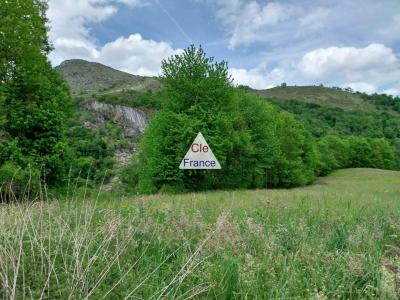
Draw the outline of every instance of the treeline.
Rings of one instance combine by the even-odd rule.
[[[346,138],[342,138],[336,135],[328,135],[317,141],[318,157],[317,171],[318,175],[323,176],[336,169],[355,167],[354,168],[362,167],[386,169],[393,169],[397,168],[394,150],[386,139],[380,138],[373,138],[359,137],[355,136]]]
[[[335,135],[344,138],[353,136],[358,137],[363,137],[371,139],[385,139],[394,150],[397,168],[400,166],[400,115],[393,111],[346,111],[340,108],[323,107],[317,104],[304,102],[293,100],[289,101],[275,100],[270,100],[271,102],[294,115],[296,119],[302,122],[306,128],[316,139],[320,139],[328,135]],[[383,98],[388,98],[385,94]]]
[[[375,94],[370,95],[363,93],[356,93],[358,94],[367,102],[369,102],[385,110],[391,110],[389,109],[396,111],[400,113],[400,98],[399,96],[395,96],[384,94],[379,94],[373,93]]]

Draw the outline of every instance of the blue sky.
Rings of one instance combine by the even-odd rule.
[[[400,0],[335,0],[291,0],[273,1],[253,0],[55,0],[49,2],[50,38],[55,48],[50,58],[54,66],[66,59],[79,58],[100,62],[115,68],[135,74],[152,76],[160,73],[160,63],[162,59],[181,51],[190,44],[202,45],[206,52],[219,60],[227,60],[235,83],[249,85],[255,88],[267,88],[286,82],[291,85],[323,84],[327,86],[351,87],[368,93],[381,92],[400,95]]]

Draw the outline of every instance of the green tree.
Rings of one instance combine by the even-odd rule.
[[[320,175],[327,175],[333,170],[341,168],[345,168],[349,166],[350,162],[350,157],[348,141],[339,137],[339,136],[330,134],[326,136],[319,140],[317,144],[318,154],[318,160],[317,173]]]
[[[65,132],[67,121],[72,111],[69,90],[61,78],[51,66],[47,59],[47,55],[51,49],[47,38],[46,15],[47,5],[45,1],[35,0],[7,0],[2,2],[0,9],[0,55],[1,111],[4,130],[8,136],[8,143],[2,145],[2,159],[1,164],[9,160],[24,170],[33,164],[40,170],[47,183],[53,184],[62,182],[65,178],[71,162],[72,153],[65,138]]]
[[[139,147],[139,153],[132,165],[127,168],[121,177],[127,184],[137,185],[136,192],[154,192],[160,190],[171,190],[176,191],[233,188],[259,188],[269,186],[296,186],[311,183],[315,177],[316,153],[313,139],[300,123],[287,113],[280,112],[270,104],[241,88],[236,89],[232,86],[225,62],[214,63],[212,58],[207,57],[201,48],[197,49],[192,45],[180,55],[176,55],[162,62],[164,90],[161,111],[153,118],[146,131]],[[179,170],[179,164],[198,132],[203,133],[221,165],[222,170]]]
[[[153,192],[161,188],[178,190],[191,189],[189,190],[234,186],[237,182],[235,175],[229,177],[233,180],[228,183],[229,172],[233,172],[241,154],[248,150],[250,137],[246,131],[240,129],[244,126],[244,120],[239,112],[237,99],[227,71],[226,62],[214,63],[212,58],[207,57],[202,49],[191,46],[180,55],[176,55],[162,62],[163,75],[161,79],[165,88],[162,104],[162,110],[153,119],[146,131],[139,148],[138,165],[138,190],[142,192]],[[223,168],[222,170],[188,170],[184,171],[177,169],[181,160],[198,132],[202,132]]]
[[[277,127],[276,134],[279,139],[279,158],[273,171],[274,177],[273,181],[275,186],[291,187],[304,185],[312,183],[315,178],[315,173],[317,161],[317,154],[314,141],[310,133],[287,112],[282,112],[277,119]]]
[[[377,168],[388,169],[393,169],[396,167],[396,163],[395,154],[393,149],[390,145],[388,141],[382,138],[380,139],[371,139],[369,140],[371,147],[371,154],[370,152],[371,160],[371,167]]]
[[[280,115],[277,109],[270,104],[251,93],[238,91],[240,110],[246,122],[246,128],[250,135],[250,141],[251,147],[244,156],[245,164],[242,173],[247,173],[247,175],[242,174],[242,180],[249,178],[249,182],[248,187],[259,188],[275,185],[272,179],[275,165],[279,159],[279,140],[276,134],[277,121]]]

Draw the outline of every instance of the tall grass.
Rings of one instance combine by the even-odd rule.
[[[398,172],[362,169],[352,169],[338,172],[311,187],[289,190],[225,191],[180,195],[159,195],[124,198],[109,193],[93,195],[72,191],[68,198],[0,205],[0,292],[4,299],[211,299],[399,299],[400,292],[400,177]]]

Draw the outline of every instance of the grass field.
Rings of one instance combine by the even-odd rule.
[[[158,195],[142,197],[119,198],[111,194],[100,195],[97,199],[92,195],[69,196],[67,200],[55,200],[16,205],[4,204],[0,206],[0,295],[7,299],[125,299],[345,299],[399,299],[400,292],[400,172],[366,169],[350,169],[338,171],[309,187],[286,190],[224,191],[179,195]]]

